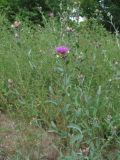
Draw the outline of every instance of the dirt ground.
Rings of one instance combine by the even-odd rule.
[[[22,122],[11,119],[9,116],[0,112],[0,160],[11,160],[15,155],[19,153],[22,157],[25,157],[22,159],[37,160],[57,160],[59,156],[59,151],[57,146],[59,146],[60,139],[55,133],[51,133],[47,132],[40,128],[36,127],[35,127],[30,123],[31,124],[26,124]]]

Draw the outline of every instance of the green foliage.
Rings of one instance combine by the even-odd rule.
[[[110,21],[110,17],[108,15],[109,12],[111,14],[113,18],[112,19],[113,23],[119,31],[120,29],[120,5],[119,1],[105,0],[100,1],[92,0],[80,0],[81,6],[81,7],[83,10],[83,14],[87,16],[88,18],[93,17],[97,18],[98,19],[103,23],[106,28],[112,31],[116,31],[115,30],[113,26]],[[102,18],[101,16],[102,14]]]
[[[35,23],[40,23],[42,20],[42,13],[47,14],[50,12],[52,12],[58,16],[61,9],[62,9],[62,12],[70,2],[71,1],[61,0],[63,1],[57,0],[33,0],[35,1],[31,0],[2,0],[0,3],[0,7],[3,12],[5,12],[5,13],[10,21],[12,21],[16,19],[16,17],[20,16],[21,17],[26,19],[26,18],[30,20]]]
[[[113,23],[117,29],[120,30],[120,4],[118,1],[106,0],[99,1],[95,0],[76,0],[76,2],[72,1],[74,0],[61,0],[63,1],[57,0],[33,0],[35,1],[31,0],[1,0],[0,3],[0,7],[1,11],[5,12],[5,13],[10,21],[14,21],[18,16],[26,19],[26,18],[30,20],[35,23],[42,23],[42,12],[44,15],[48,15],[49,12],[53,12],[55,15],[59,17],[60,13],[59,15],[60,11],[61,13],[66,10],[68,6],[74,6],[75,3],[79,4],[78,5],[77,8],[78,7],[80,3],[80,13],[81,11],[83,15],[88,17],[89,18],[95,18],[101,23],[108,29],[112,31],[114,30]],[[108,17],[108,13],[109,13],[114,17],[112,18],[113,24],[111,24],[110,19],[110,17]]]
[[[119,31],[120,29],[120,17],[119,19],[120,15],[120,5],[119,1],[115,1],[109,0],[111,1],[105,1],[104,3],[106,7],[107,7],[106,12],[105,16],[104,17],[106,21],[110,21],[109,17],[106,15],[108,13],[110,13],[112,16],[112,20],[115,26]],[[107,28],[109,28],[109,25],[113,31],[114,30],[113,26],[110,26],[110,23],[105,23]]]
[[[41,7],[42,7],[42,9],[47,11],[48,9],[48,7],[45,1],[44,0],[40,1],[36,0],[35,1],[29,0],[16,0],[10,1],[12,0],[5,0],[7,1],[3,1],[3,3],[0,3],[0,5],[2,9],[6,14],[9,20],[11,21],[15,20],[16,16],[19,16],[23,18],[26,18],[34,22],[40,22],[42,20],[40,11],[42,10],[38,8]]]
[[[95,11],[98,7],[98,2],[95,0],[90,0],[84,1],[86,0],[81,0],[80,3],[81,3],[81,7],[83,10],[83,14],[85,14],[89,19],[92,15],[93,17],[93,15]]]
[[[5,19],[1,16],[0,21],[0,35],[1,39],[0,50],[0,110],[9,112],[17,117],[25,119],[29,122],[33,122],[36,127],[42,126],[42,127],[58,134],[63,141],[62,148],[67,150],[68,156],[61,155],[62,159],[84,159],[85,157],[82,146],[86,148],[90,148],[90,153],[86,156],[90,159],[108,159],[114,155],[115,159],[119,159],[120,138],[119,134],[120,126],[120,102],[119,98],[120,94],[120,81],[120,65],[119,61],[120,57],[120,49],[118,43],[120,39],[109,33],[95,21],[91,20],[76,26],[72,25],[73,31],[66,31],[66,26],[69,26],[69,21],[65,21],[65,17],[58,23],[54,17],[49,19],[44,28],[37,26],[30,27],[28,23],[22,22],[21,28],[10,28],[9,23],[6,28],[4,24]],[[70,52],[66,58],[66,59],[56,56],[55,47],[60,45],[65,45],[70,48]],[[110,150],[111,146],[115,148],[114,153]]]

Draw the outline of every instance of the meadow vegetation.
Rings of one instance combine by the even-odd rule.
[[[40,135],[44,135],[44,132],[54,133],[58,137],[59,141],[56,145],[59,153],[56,159],[65,160],[114,160],[120,160],[120,99],[120,59],[119,34],[114,35],[110,33],[93,19],[77,24],[74,23],[67,19],[65,15],[60,15],[62,16],[59,22],[56,17],[49,17],[49,19],[44,19],[44,26],[30,24],[29,21],[21,21],[19,28],[11,28],[11,24],[4,16],[0,16],[0,36],[1,40],[0,45],[0,107],[1,115],[4,114],[10,116],[15,122],[17,127],[13,128],[17,135],[20,131],[19,140],[17,143],[15,151],[9,155],[10,160],[19,160],[30,159],[28,160],[43,159],[39,156],[36,158],[30,153],[35,151],[41,155],[41,151],[39,148]],[[70,50],[65,58],[57,55],[55,48],[62,45],[68,47]],[[35,147],[24,155],[23,153],[23,145],[32,144],[29,146]],[[1,125],[0,134],[3,135],[6,130],[5,126]],[[22,143],[22,146],[19,145],[23,138],[27,139],[26,143]],[[0,147],[0,154],[3,154],[4,148]],[[4,144],[4,136],[2,137],[0,142]],[[9,128],[8,134],[12,128]]]

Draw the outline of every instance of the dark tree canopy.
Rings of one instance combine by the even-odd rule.
[[[42,20],[41,14],[39,9],[40,9],[41,6],[43,12],[46,14],[51,11],[58,15],[60,15],[56,13],[60,12],[60,4],[62,3],[63,8],[64,8],[65,10],[66,6],[71,5],[75,2],[74,0],[1,0],[0,3],[0,9],[5,12],[9,20],[12,21],[16,18],[16,15],[18,15],[22,17],[22,18],[26,18],[26,17],[30,20],[35,23],[40,23]],[[117,28],[120,30],[120,0],[77,0],[75,1],[79,3],[80,3],[80,10],[82,10],[82,14],[88,17],[89,18],[93,17],[100,21],[99,22],[103,24],[107,29],[112,30],[113,30],[113,27],[110,25],[109,20],[110,22],[110,17],[108,17],[108,13],[110,13],[111,14],[113,18],[112,20],[116,27]],[[95,14],[97,9],[100,13],[102,15],[102,19],[99,19],[99,14],[98,16]]]
[[[120,0],[80,0],[82,9],[83,9],[83,13],[89,18],[90,17],[95,17],[95,12],[97,8],[101,13],[101,14],[103,17],[102,21],[101,21],[106,28],[110,30],[114,30],[112,25],[110,23],[110,17],[108,17],[108,13],[110,13],[112,15],[112,19],[113,23],[116,27],[116,28],[120,30]]]

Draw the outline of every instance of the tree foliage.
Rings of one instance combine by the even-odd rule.
[[[112,21],[116,28],[120,30],[120,1],[118,0],[86,0],[88,1],[84,0],[80,0],[81,6],[82,10],[83,8],[83,12],[88,18],[92,17],[99,18],[96,16],[98,16],[102,15],[102,19],[100,16],[101,23],[102,22],[107,29],[111,30],[115,29],[114,28],[111,23],[111,19],[112,17]],[[96,11],[99,11],[100,14],[96,14]],[[111,18],[110,16],[111,14]]]
[[[57,15],[60,15],[58,14],[61,10],[61,6],[62,4],[62,9],[65,10],[67,6],[72,5],[75,3],[79,3],[80,5],[80,10],[81,10],[83,15],[89,18],[93,17],[97,19],[100,22],[104,24],[104,26],[110,30],[113,29],[112,25],[110,25],[110,17],[108,17],[108,13],[110,13],[112,16],[112,20],[114,25],[120,30],[120,0],[75,0],[77,1],[71,0],[0,0],[0,9],[5,12],[9,20],[12,21],[16,18],[16,15],[25,18],[27,17],[30,20],[36,23],[40,23],[42,21],[41,10],[42,7],[42,11],[46,14],[48,14],[48,12],[54,12],[56,16]]]
[[[60,11],[60,6],[62,3],[62,7],[65,8],[70,1],[68,0],[51,0],[53,1],[49,0],[1,0],[0,3],[0,9],[5,12],[9,19],[10,20],[14,20],[17,14],[18,17],[18,15],[24,18],[26,18],[27,17],[28,19],[38,23],[42,20],[41,15],[41,9],[46,15],[48,12],[52,12],[56,13]]]
[[[120,1],[118,0],[104,0],[103,2],[106,7],[106,13],[110,13],[112,17],[112,20],[116,28],[118,28],[120,31]],[[108,14],[104,14],[104,16],[105,20],[109,21],[109,19],[107,15]],[[110,26],[111,27],[108,22],[107,24],[106,22],[106,26],[109,27]]]

